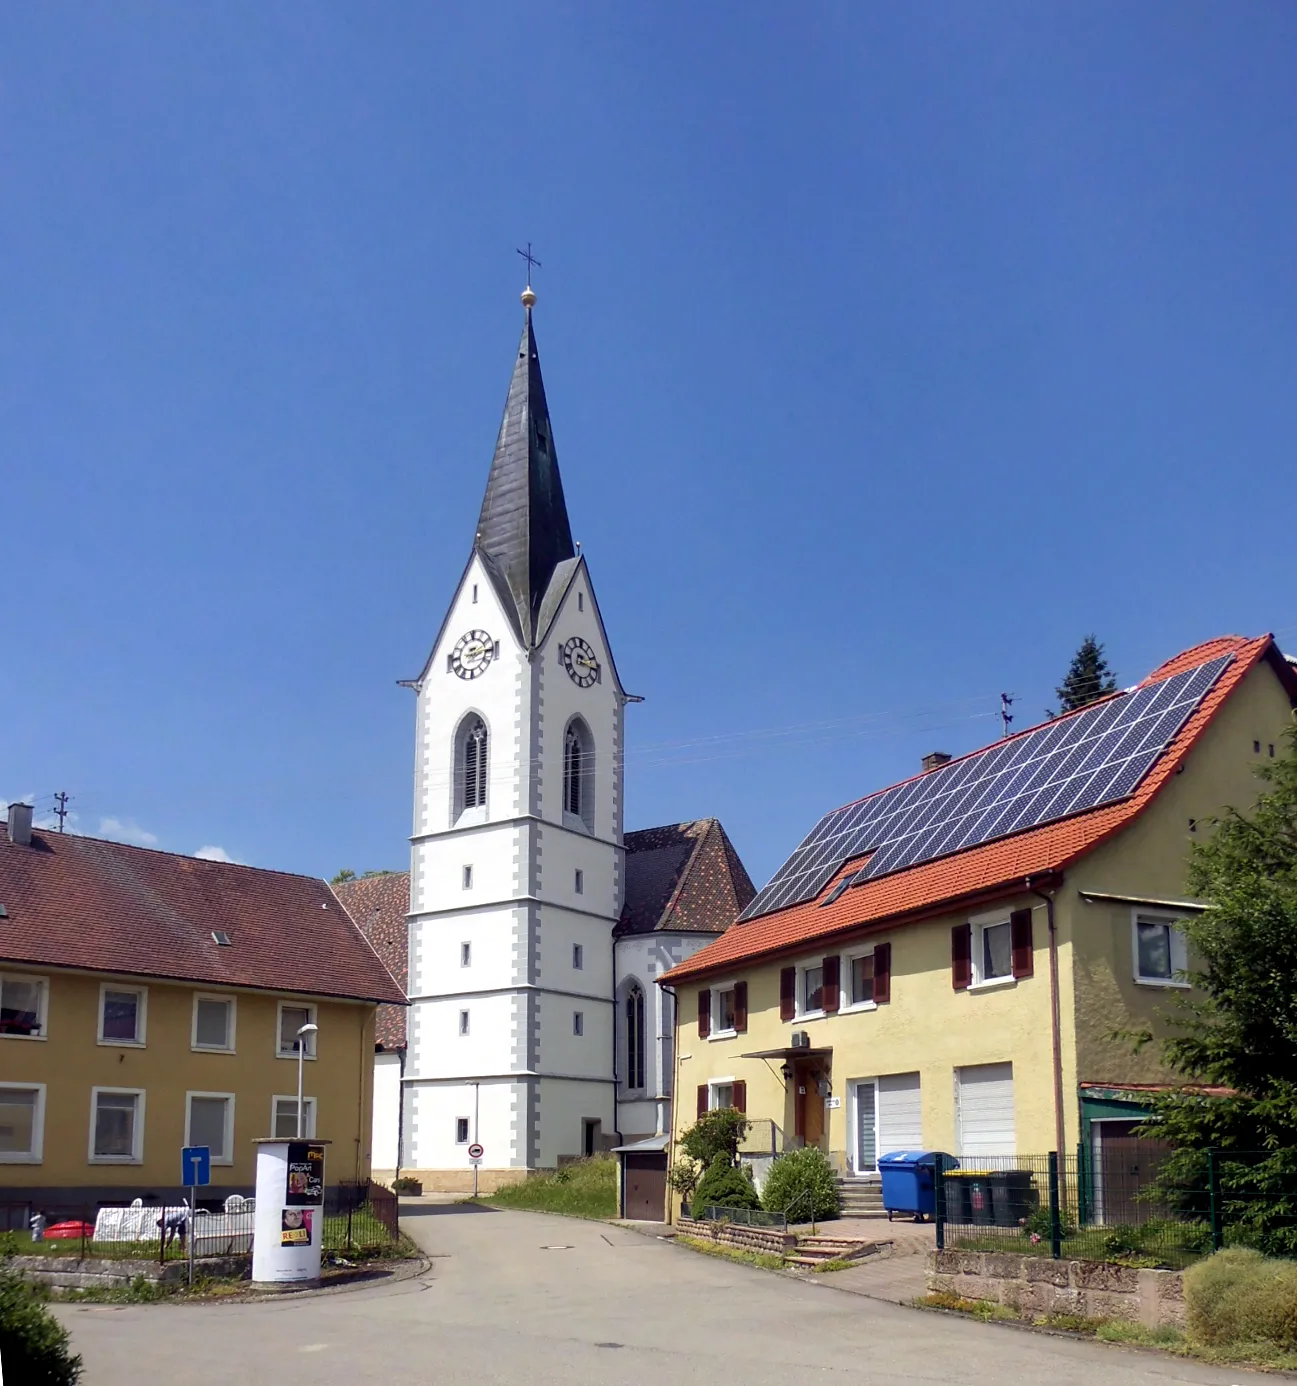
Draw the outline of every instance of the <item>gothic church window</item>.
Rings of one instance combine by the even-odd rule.
[[[632,985],[627,993],[625,1008],[627,1059],[627,1087],[631,1089],[642,1089],[645,1085],[645,1035],[644,994],[642,989],[637,983]]]
[[[563,747],[563,813],[569,826],[578,827],[583,825],[587,831],[593,831],[593,782],[594,760],[593,743],[588,728],[580,718],[574,718],[565,731]]]
[[[455,817],[467,810],[486,807],[488,776],[488,732],[483,719],[474,713],[462,722],[456,735],[455,748]]]

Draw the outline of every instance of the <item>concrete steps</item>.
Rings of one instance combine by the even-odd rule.
[[[838,1179],[837,1184],[841,1204],[840,1215],[844,1217],[877,1216],[884,1213],[880,1180],[876,1178],[843,1177]]]
[[[812,1269],[826,1262],[838,1260],[854,1260],[871,1254],[879,1248],[875,1242],[826,1236],[800,1237],[794,1251],[785,1258],[787,1265],[807,1269]]]

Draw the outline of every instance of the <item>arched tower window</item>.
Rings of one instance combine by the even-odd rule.
[[[626,1049],[627,1056],[626,1083],[628,1088],[636,1090],[645,1088],[645,999],[643,990],[638,983],[633,983],[627,992],[625,1005]]]
[[[455,754],[455,817],[470,809],[485,809],[487,802],[488,764],[488,731],[483,719],[476,714],[470,714],[460,725],[456,735]]]
[[[592,833],[594,826],[594,753],[592,737],[585,723],[579,718],[574,718],[569,724],[564,734],[563,751],[563,816],[569,826],[582,826]]]

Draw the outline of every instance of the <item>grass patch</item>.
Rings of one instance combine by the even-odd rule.
[[[1188,1350],[1187,1341],[1182,1330],[1169,1326],[1151,1329],[1140,1324],[1116,1320],[1112,1320],[1100,1324],[1094,1335],[1098,1340],[1112,1343],[1151,1346],[1168,1350],[1184,1352]]]
[[[1060,1242],[1061,1259],[1102,1261],[1137,1269],[1184,1269],[1210,1252],[1209,1233],[1203,1224],[1155,1220],[1137,1227],[1097,1227],[1074,1230]],[[946,1246],[953,1250],[983,1251],[1051,1257],[1050,1239],[1006,1228],[1000,1234],[947,1227]]]
[[[919,1306],[946,1310],[962,1313],[986,1321],[1010,1319],[1017,1319],[1018,1315],[1011,1309],[994,1301],[970,1299],[947,1293],[935,1292],[920,1297],[914,1302]]]
[[[750,1251],[709,1240],[680,1236],[676,1236],[676,1242],[702,1254],[767,1270],[783,1270],[785,1265],[783,1258],[773,1254]]]
[[[489,1206],[546,1212],[605,1221],[616,1216],[616,1163],[611,1157],[602,1156],[573,1162],[563,1166],[551,1174],[537,1176],[504,1187],[477,1200]]]
[[[815,1273],[825,1273],[843,1270],[852,1267],[857,1262],[846,1258],[832,1258],[816,1265],[813,1269]]]

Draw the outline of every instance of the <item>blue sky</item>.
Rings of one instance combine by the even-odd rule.
[[[647,700],[628,711],[627,827],[717,814],[761,881],[823,810],[911,772],[927,749],[967,750],[994,737],[999,692],[1018,695],[1019,726],[1040,718],[1081,636],[1096,630],[1124,683],[1186,645],[1228,631],[1297,633],[1292,561],[1297,452],[1297,8],[1290,4],[519,5],[118,3],[10,5],[0,10],[0,258],[6,268],[0,339],[0,691],[0,794],[72,793],[77,828],[306,873],[407,864],[413,700],[395,681],[418,672],[466,558],[517,341],[520,243],[537,245],[537,329],[566,491],[626,685]]]

